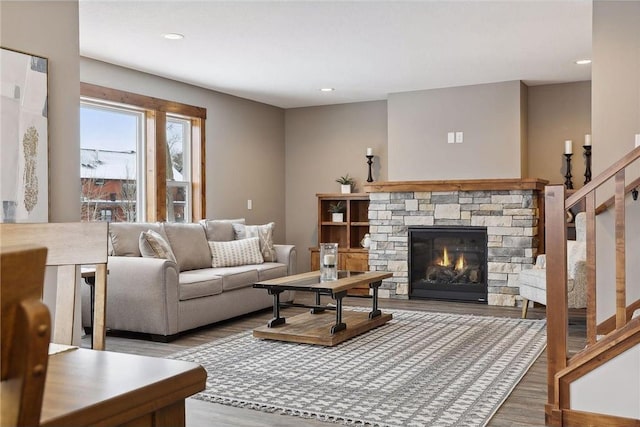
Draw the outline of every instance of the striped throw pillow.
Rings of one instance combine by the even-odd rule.
[[[259,237],[254,237],[240,240],[228,241],[208,241],[212,257],[212,267],[228,267],[252,264],[260,264],[264,262],[259,245]]]

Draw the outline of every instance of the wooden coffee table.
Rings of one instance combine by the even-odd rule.
[[[346,340],[384,324],[392,318],[391,314],[381,312],[378,307],[378,291],[383,279],[392,277],[392,273],[384,272],[361,272],[339,271],[337,280],[320,282],[320,271],[314,271],[255,283],[252,287],[266,289],[273,298],[273,318],[265,325],[254,330],[253,335],[258,338],[330,346],[334,346]],[[342,300],[350,289],[367,284],[372,290],[372,308],[371,312],[355,311],[343,311]],[[280,302],[280,294],[288,290],[315,293],[315,305],[311,305]],[[280,315],[280,308],[290,306],[311,308],[309,312],[286,319]],[[323,294],[329,296],[335,301],[335,305],[321,305],[320,299]]]

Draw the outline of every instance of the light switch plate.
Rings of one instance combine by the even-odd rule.
[[[455,142],[455,136],[454,132],[448,132],[447,137],[447,142],[451,144]]]
[[[463,132],[455,132],[455,142],[458,143],[462,143],[463,141]]]

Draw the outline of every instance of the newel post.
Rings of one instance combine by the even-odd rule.
[[[555,382],[555,374],[566,367],[567,353],[568,329],[567,265],[567,237],[565,203],[565,188],[561,185],[554,185],[545,187],[545,236],[546,250],[547,334],[547,348],[548,370],[547,374],[548,396],[548,403],[546,407],[546,415],[547,423],[551,425],[560,425],[561,419],[560,397]]]

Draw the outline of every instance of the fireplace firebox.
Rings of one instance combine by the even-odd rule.
[[[469,301],[487,303],[487,231],[485,227],[468,227],[456,226],[452,227],[412,226],[408,228],[409,248],[409,298],[414,299],[435,299]]]

